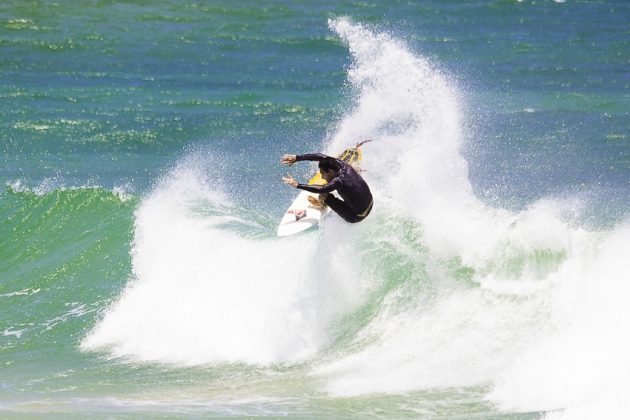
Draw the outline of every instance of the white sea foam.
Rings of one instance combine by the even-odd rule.
[[[44,331],[48,331],[54,328],[58,325],[67,322],[70,318],[77,317],[81,317],[91,311],[91,310],[87,308],[85,304],[78,302],[70,302],[65,304],[65,306],[70,308],[69,310],[61,315],[45,321],[42,325],[45,327]]]
[[[34,186],[30,186],[21,179],[17,179],[11,182],[5,184],[11,191],[18,193],[32,193],[41,197],[46,195],[55,191],[96,190],[105,188],[100,186],[95,182],[89,182],[85,185],[77,186],[67,186],[65,181],[59,176],[52,177],[45,177]],[[110,191],[122,202],[130,200],[133,196],[133,187],[128,183],[114,186]]]
[[[5,329],[3,333],[3,336],[14,336],[19,339],[26,330],[27,329],[17,330]]]
[[[111,191],[115,195],[121,200],[119,201],[125,202],[129,200],[133,197],[132,193],[133,189],[131,185],[129,183],[125,183],[123,184],[114,186]]]
[[[42,290],[39,288],[26,288],[24,289],[19,291],[9,292],[1,294],[0,293],[0,297],[4,297],[23,296],[27,296],[35,294],[40,292]]]
[[[230,213],[231,204],[218,185],[212,185],[200,171],[187,162],[174,170],[137,209],[133,256],[134,278],[117,302],[107,312],[94,330],[83,342],[83,349],[109,347],[115,356],[125,356],[138,360],[167,362],[187,365],[228,362],[244,362],[262,364],[303,360],[313,355],[326,340],[325,328],[330,316],[352,302],[351,296],[344,297],[344,290],[350,288],[334,278],[321,278],[310,262],[326,249],[319,248],[315,235],[305,235],[285,240],[267,239],[255,240],[222,227],[227,218],[238,222],[239,218]]]
[[[627,264],[627,258],[630,245],[630,220],[589,247],[572,252],[567,260],[553,276],[557,286],[553,292],[553,311],[550,319],[556,326],[554,333],[539,340],[519,355],[498,378],[490,398],[508,409],[521,410],[548,410],[568,407],[567,412],[552,414],[549,418],[591,418],[592,413],[601,418],[628,418],[630,414],[626,401],[630,388],[630,335],[630,308],[626,302],[630,291],[630,270]]]

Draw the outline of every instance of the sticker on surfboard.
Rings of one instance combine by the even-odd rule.
[[[306,216],[306,210],[302,209],[291,209],[287,211],[287,214],[293,214],[295,218],[295,221],[298,221]]]

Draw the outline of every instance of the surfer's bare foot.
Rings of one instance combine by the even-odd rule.
[[[310,204],[315,207],[318,208],[324,208],[325,206],[322,199],[321,200],[322,195],[320,195],[319,198],[317,198],[313,196],[308,196],[307,198]]]
[[[321,202],[316,198],[312,196],[308,196],[307,198],[310,204],[316,207],[321,207]]]

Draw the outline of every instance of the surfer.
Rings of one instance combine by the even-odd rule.
[[[281,163],[290,166],[299,161],[317,161],[322,178],[328,183],[321,185],[313,185],[301,184],[290,175],[283,177],[284,183],[309,192],[320,194],[318,199],[312,196],[308,197],[310,203],[318,207],[328,206],[348,223],[356,223],[362,221],[371,211],[373,204],[373,197],[367,184],[352,166],[343,161],[320,153],[299,155],[286,154],[281,158]],[[341,196],[342,200],[329,193],[336,191]]]

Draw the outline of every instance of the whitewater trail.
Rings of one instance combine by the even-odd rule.
[[[475,197],[460,148],[465,138],[461,113],[462,100],[455,85],[438,68],[389,35],[342,18],[330,21],[330,26],[347,45],[354,61],[347,74],[356,100],[325,143],[331,154],[359,139],[372,138],[363,168],[375,197],[375,212],[362,224],[349,227],[331,216],[321,231],[281,240],[271,236],[253,237],[225,228],[229,223],[245,225],[221,185],[210,181],[191,162],[183,162],[161,181],[136,210],[132,278],[118,300],[109,307],[81,345],[85,350],[108,349],[111,354],[136,360],[191,365],[237,362],[257,364],[308,362],[313,376],[323,379],[324,391],[336,396],[406,392],[435,388],[482,387],[489,390],[488,400],[504,409],[523,411],[569,408],[566,414],[602,405],[598,390],[628,389],[630,374],[628,328],[629,312],[622,299],[628,292],[629,269],[624,263],[630,236],[628,222],[609,232],[591,232],[570,222],[574,203],[547,198],[517,213],[489,207]],[[337,325],[368,302],[378,302],[378,307],[357,325]],[[350,334],[349,340],[336,341],[339,331]]]

